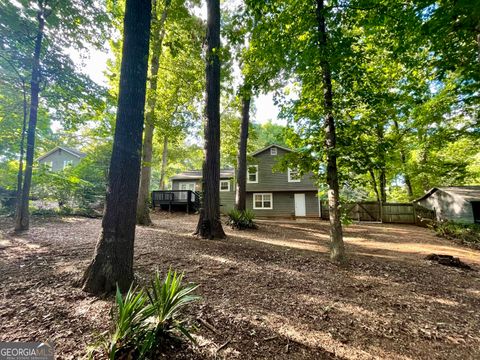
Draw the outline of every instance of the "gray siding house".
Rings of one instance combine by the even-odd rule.
[[[59,171],[63,170],[68,166],[73,166],[77,165],[86,154],[74,149],[63,146],[58,146],[38,158],[37,160],[39,164],[49,167],[53,171]]]
[[[253,211],[257,217],[320,217],[319,200],[317,196],[318,190],[313,181],[311,173],[298,177],[296,169],[289,169],[285,172],[274,171],[274,166],[283,156],[293,150],[277,145],[271,145],[252,154],[253,161],[248,165],[247,184],[247,197],[246,202],[247,208]],[[226,213],[234,208],[235,198],[235,169],[222,169],[220,176],[220,201],[222,213]],[[172,190],[184,190],[201,191],[201,185],[202,171],[188,171],[171,177]]]
[[[450,187],[443,187],[433,188],[420,198],[413,202],[429,209],[435,210],[436,214],[437,220],[448,220],[461,223],[480,223],[480,186],[454,186]]]

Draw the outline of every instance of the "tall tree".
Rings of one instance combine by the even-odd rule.
[[[316,11],[319,52],[323,86],[323,92],[325,116],[324,128],[325,132],[325,147],[327,159],[327,173],[328,195],[329,207],[330,229],[331,251],[331,258],[337,261],[343,261],[345,256],[342,228],[339,209],[340,201],[336,148],[336,133],[334,116],[332,84],[332,76],[330,63],[330,59],[328,56],[329,50],[327,42],[327,30],[325,20],[325,13],[324,0],[316,0]]]
[[[142,135],[144,119],[144,114],[149,47],[151,4],[151,0],[127,0],[125,5],[123,54],[121,68],[117,115],[113,149],[109,173],[109,180],[104,217],[102,223],[102,232],[96,246],[94,256],[83,277],[82,284],[85,291],[95,294],[113,291],[117,285],[121,290],[126,291],[133,280],[133,259],[137,202],[141,157]]]
[[[23,185],[21,192],[21,196],[17,201],[15,223],[15,231],[25,230],[29,228],[29,200],[31,183],[33,166],[35,142],[35,137],[37,122],[39,99],[41,75],[40,68],[40,59],[44,34],[46,11],[45,5],[43,1],[39,1],[37,15],[38,26],[35,38],[35,44],[33,57],[30,86],[30,108],[27,135],[26,166]]]
[[[205,157],[203,165],[202,189],[203,191],[203,203],[200,212],[198,225],[195,233],[201,237],[210,239],[217,238],[224,238],[225,234],[222,227],[220,219],[220,204],[219,193],[220,171],[220,72],[221,68],[220,57],[220,0],[207,0],[207,43],[206,66],[206,94],[205,117],[204,131],[205,143],[204,147]]]
[[[157,97],[157,91],[158,75],[163,42],[165,34],[165,25],[171,0],[165,0],[160,18],[158,16],[157,1],[154,0],[152,4],[152,41],[150,63],[150,69],[149,90],[147,98],[147,109],[145,117],[145,123],[144,136],[142,150],[142,161],[138,199],[137,212],[137,223],[143,225],[150,225],[152,222],[150,218],[148,202],[151,177],[151,172],[153,153],[153,143],[155,112]]]
[[[250,119],[251,88],[248,84],[245,84],[241,90],[242,106],[241,117],[240,133],[238,146],[237,163],[236,186],[236,191],[235,206],[237,210],[244,211],[246,208],[246,193],[247,159],[247,147]]]
[[[79,1],[55,0],[26,0],[10,1],[0,3],[0,49],[2,57],[20,61],[21,69],[30,80],[29,88],[30,96],[28,126],[26,130],[26,166],[21,189],[18,193],[15,230],[26,230],[29,226],[29,218],[28,207],[31,184],[37,127],[40,118],[47,114],[54,118],[59,117],[65,119],[74,112],[79,120],[84,109],[92,105],[86,100],[80,108],[75,101],[90,94],[94,87],[86,78],[75,70],[72,62],[65,52],[66,47],[83,48],[88,43],[96,45],[102,42],[103,26],[105,22],[104,9],[94,0]],[[45,95],[41,100],[40,92]]]

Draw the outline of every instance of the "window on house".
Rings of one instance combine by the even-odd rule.
[[[253,196],[253,209],[273,209],[273,198],[272,193],[254,193]]]
[[[66,168],[73,165],[73,161],[71,160],[64,160],[63,165],[63,169],[67,169]]]
[[[220,191],[225,192],[231,191],[230,190],[230,180],[221,180],[220,183]]]
[[[277,149],[276,147],[272,147],[271,149],[270,147],[270,154],[273,155],[277,155]]]
[[[297,168],[291,169],[290,167],[288,170],[288,182],[300,182],[301,180],[299,172]]]
[[[248,167],[247,182],[250,183],[258,183],[258,165],[251,165]]]
[[[51,161],[47,162],[44,162],[43,165],[45,166],[47,170],[51,171],[53,167],[53,162]]]

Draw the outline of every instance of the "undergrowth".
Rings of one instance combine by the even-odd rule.
[[[480,248],[480,224],[465,224],[457,223],[449,221],[439,221],[441,222],[436,222],[431,225],[431,228],[435,231],[437,235],[442,237],[459,241],[463,244],[475,247]]]
[[[240,230],[247,229],[257,229],[257,226],[254,221],[255,215],[253,212],[248,210],[242,211],[234,209],[227,213],[228,218],[227,219],[226,224],[233,228]]]
[[[183,275],[174,271],[169,270],[163,281],[157,271],[150,285],[144,289],[135,288],[131,287],[124,297],[117,287],[115,302],[114,329],[107,335],[100,336],[100,340],[88,349],[87,358],[92,359],[142,359],[155,358],[156,352],[161,350],[169,340],[177,339],[183,336],[195,343],[191,333],[192,329],[185,324],[186,320],[182,318],[182,311],[185,306],[201,298],[193,294],[199,285],[190,284],[182,285]]]

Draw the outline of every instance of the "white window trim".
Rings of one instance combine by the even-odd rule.
[[[53,170],[53,161],[47,161],[43,163],[48,170],[51,171]]]
[[[291,171],[294,169],[288,168],[288,182],[301,182],[301,179],[300,178],[296,179],[292,178],[291,175]],[[298,169],[297,172],[298,174]]]
[[[272,210],[273,208],[273,193],[253,193],[252,201],[253,203],[253,209],[256,210]],[[269,195],[270,197],[270,202],[271,206],[269,207],[263,207],[263,202],[264,204],[263,196],[265,195]],[[256,207],[255,202],[255,196],[257,195],[261,195],[262,197],[262,207]]]
[[[220,180],[220,188],[219,186],[220,192],[229,192],[231,191],[230,186],[230,180]],[[222,188],[221,184],[226,182],[228,184],[228,188],[226,189],[222,189]]]
[[[277,155],[277,148],[275,147],[271,147],[270,150],[270,155]]]
[[[73,166],[73,161],[71,160],[64,160],[63,163],[63,169],[65,170],[69,164],[70,165]]]
[[[258,165],[248,165],[247,168],[247,183],[258,183],[259,178]],[[256,181],[250,181],[249,174],[249,170],[251,167],[255,167],[256,169]]]

